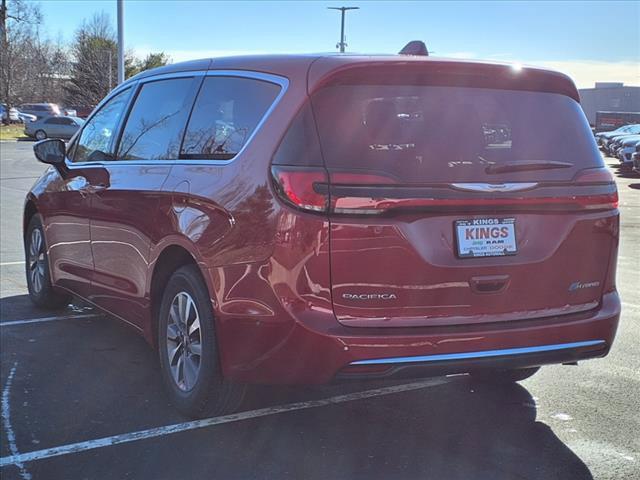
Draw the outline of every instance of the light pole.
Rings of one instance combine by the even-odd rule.
[[[123,23],[124,11],[124,0],[117,0],[117,25],[118,45],[118,49],[117,56],[118,54],[117,70],[118,68],[117,76],[118,84],[124,82],[124,73],[125,75],[124,66],[124,27]]]
[[[349,10],[356,10],[360,7],[342,7],[327,7],[328,9],[339,10],[341,11],[341,29],[340,42],[336,46],[341,50],[339,51],[344,54],[346,45],[345,38],[345,12]]]

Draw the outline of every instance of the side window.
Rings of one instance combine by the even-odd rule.
[[[79,162],[98,161],[113,160],[114,139],[116,130],[125,108],[131,91],[130,88],[119,93],[113,97],[86,123],[74,148],[73,162]]]
[[[177,159],[185,123],[192,100],[191,94],[194,84],[194,77],[152,81],[143,85],[132,108],[123,131],[118,152],[118,160],[136,160],[140,159],[151,160]]]
[[[266,112],[273,103],[280,91],[280,85],[264,81],[237,77],[206,77],[195,103],[185,135],[181,152],[181,158],[192,159],[219,159],[224,160],[233,158],[245,144]]]
[[[43,123],[48,124],[60,124],[62,123],[57,117],[53,117],[48,119]]]

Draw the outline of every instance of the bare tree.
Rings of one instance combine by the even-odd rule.
[[[0,7],[0,83],[2,84],[0,92],[3,101],[11,105],[20,100],[20,93],[18,89],[24,79],[24,71],[29,62],[28,54],[25,50],[32,50],[34,38],[38,35],[37,26],[42,21],[42,17],[39,5],[20,0],[1,0]]]

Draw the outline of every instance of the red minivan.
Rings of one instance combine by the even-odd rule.
[[[95,110],[69,144],[47,139],[34,147],[37,158],[51,165],[28,194],[23,212],[29,293],[38,307],[60,307],[74,294],[127,323],[157,349],[165,383],[175,406],[188,415],[199,416],[236,409],[246,383],[299,384],[468,372],[482,381],[519,381],[532,375],[540,366],[605,356],[611,347],[621,311],[615,281],[619,228],[617,188],[597,149],[573,82],[563,74],[535,68],[414,56],[289,55],[226,58],[180,63],[141,73],[116,88]]]

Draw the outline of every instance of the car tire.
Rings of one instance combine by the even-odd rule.
[[[245,385],[229,383],[223,377],[221,369],[214,318],[209,295],[198,268],[194,265],[186,265],[175,271],[167,283],[159,310],[158,329],[158,349],[163,380],[172,403],[183,414],[192,418],[221,415],[237,411],[244,397]]]
[[[35,138],[40,141],[43,140],[47,139],[47,135],[45,131],[40,129],[35,132]]]
[[[25,269],[27,280],[27,284],[30,300],[38,307],[43,309],[52,310],[63,308],[69,304],[71,300],[71,296],[57,291],[52,287],[50,272],[48,255],[42,222],[40,215],[36,214],[31,219],[27,228],[24,242],[25,248]]]
[[[531,368],[513,369],[497,369],[479,370],[474,372],[470,372],[470,375],[473,380],[484,383],[499,384],[508,384],[522,381],[532,376],[540,370],[540,367],[529,367]]]

